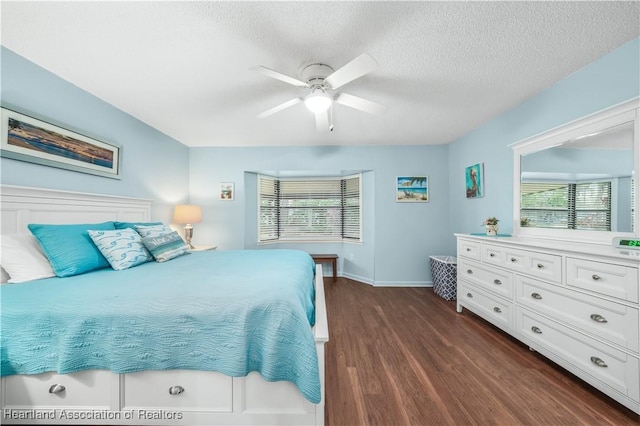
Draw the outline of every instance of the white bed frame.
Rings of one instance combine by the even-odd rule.
[[[2,377],[0,389],[0,424],[63,424],[146,425],[324,425],[325,388],[324,371],[324,345],[329,340],[322,269],[319,265],[316,269],[316,323],[313,328],[318,356],[322,401],[314,405],[304,398],[291,382],[266,382],[257,372],[245,377],[230,377],[214,372],[176,370],[164,371],[148,371],[130,374],[115,374],[108,371],[94,370],[62,375],[51,373]],[[108,221],[149,221],[152,202],[148,200],[134,198],[2,185],[0,189],[1,234],[28,233],[28,223],[92,223]]]

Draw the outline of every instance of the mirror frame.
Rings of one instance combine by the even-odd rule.
[[[640,215],[638,210],[640,197],[640,185],[638,178],[640,167],[640,97],[635,99],[622,103],[520,141],[510,145],[514,152],[513,169],[513,237],[526,237],[552,239],[597,244],[611,245],[614,237],[638,238],[640,234]],[[521,156],[558,146],[570,140],[628,122],[633,122],[634,133],[633,137],[634,175],[635,182],[634,189],[635,208],[634,217],[635,229],[631,232],[600,231],[526,227],[520,226],[521,195]]]

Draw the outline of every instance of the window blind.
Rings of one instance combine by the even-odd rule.
[[[276,240],[297,241],[333,241],[347,239],[360,241],[361,229],[360,175],[347,177],[315,179],[277,179],[259,175],[259,241],[264,242]]]
[[[529,219],[530,226],[546,228],[556,228],[588,230],[611,230],[611,182],[592,182],[588,183],[522,183],[521,215]]]

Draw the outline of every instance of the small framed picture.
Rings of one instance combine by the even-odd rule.
[[[484,196],[484,170],[483,163],[479,163],[474,165],[470,166],[465,169],[466,194],[466,198],[479,198]]]
[[[428,177],[424,176],[403,176],[397,177],[396,184],[396,202],[411,203],[423,203],[429,201],[428,181]]]
[[[222,200],[229,201],[234,199],[234,183],[232,182],[222,182],[220,183],[219,192],[219,199]]]

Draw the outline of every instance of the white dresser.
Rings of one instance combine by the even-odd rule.
[[[457,234],[457,311],[462,312],[466,308],[510,334],[635,412],[640,413],[639,329],[639,280],[640,250],[617,250],[604,245],[580,244],[528,238],[501,238]]]

